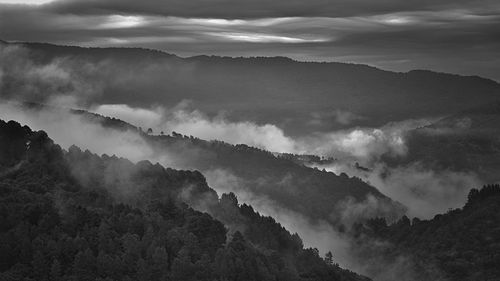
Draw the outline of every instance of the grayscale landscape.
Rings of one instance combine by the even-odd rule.
[[[500,280],[500,35],[500,4],[493,0],[469,1],[333,1],[189,0],[181,1],[79,0],[0,0],[0,280],[193,281],[341,281]]]

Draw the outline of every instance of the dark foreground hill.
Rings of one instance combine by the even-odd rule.
[[[488,185],[479,190],[473,188],[469,193],[467,202],[463,208],[449,211],[430,220],[420,220],[415,218],[411,221],[406,217],[391,225],[387,225],[384,219],[373,219],[366,224],[357,226],[361,246],[368,237],[378,240],[378,244],[385,246],[377,248],[372,247],[369,251],[364,251],[365,257],[371,256],[375,258],[382,253],[386,256],[396,257],[411,254],[421,269],[413,276],[413,280],[500,280],[500,211],[500,185]]]
[[[66,153],[42,131],[35,132],[12,121],[0,123],[0,280],[247,280],[364,280],[363,278],[319,257],[316,249],[304,249],[298,235],[292,235],[271,218],[261,216],[248,205],[239,205],[234,194],[226,194],[219,199],[199,172],[171,170],[146,162],[132,163],[127,160],[104,155],[100,157],[72,146]],[[202,200],[218,220],[207,214],[192,209],[186,203],[193,204]],[[229,232],[225,225],[231,227]]]
[[[85,48],[35,43],[10,43],[1,45],[22,47],[23,51],[9,53],[22,57],[21,61],[8,61],[5,66],[1,91],[5,97],[28,96],[30,101],[43,102],[49,92],[57,94],[77,94],[78,98],[90,104],[127,104],[133,106],[149,107],[158,104],[171,107],[184,100],[191,100],[195,108],[214,114],[222,110],[232,119],[275,124],[284,129],[287,134],[305,134],[317,131],[327,131],[347,126],[380,126],[388,122],[413,118],[445,115],[496,100],[500,97],[500,85],[494,81],[477,77],[470,77],[419,70],[402,73],[391,72],[364,65],[337,63],[298,62],[284,57],[262,58],[237,58],[200,56],[184,58],[154,50],[126,48]],[[30,74],[43,73],[45,80],[19,73],[26,64]],[[66,76],[71,77],[71,81],[64,81]],[[50,70],[57,71],[51,76]]]

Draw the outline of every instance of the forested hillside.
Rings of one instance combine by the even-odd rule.
[[[365,280],[360,276],[340,268],[329,259],[320,258],[316,249],[304,249],[300,237],[291,234],[269,217],[264,217],[255,212],[251,206],[238,204],[235,194],[226,194],[219,199],[199,172],[172,170],[146,162],[134,164],[127,160],[105,155],[101,157],[74,147],[65,152],[42,131],[35,132],[13,121],[8,122],[0,121],[0,275],[1,280],[246,280]],[[188,204],[204,202],[218,220],[207,214],[193,210]]]
[[[377,189],[356,177],[351,177],[343,173],[339,175],[335,173],[308,167],[282,155],[275,155],[271,152],[241,144],[233,145],[219,141],[208,141],[190,136],[185,136],[174,132],[170,135],[150,135],[123,121],[89,113],[85,111],[71,111],[77,114],[81,115],[87,120],[114,130],[127,130],[137,132],[160,154],[164,153],[178,165],[188,168],[196,169],[206,173],[222,171],[238,178],[238,183],[231,187],[235,192],[252,193],[259,197],[265,197],[284,207],[305,215],[311,219],[316,220],[322,219],[336,225],[342,223],[338,213],[339,203],[349,200],[356,202],[364,202],[370,195],[379,202],[370,211],[372,217],[383,216],[396,219],[403,215],[405,207],[382,194]]]
[[[391,225],[387,225],[384,219],[373,219],[366,224],[357,226],[358,235],[360,245],[369,239],[377,239],[382,247],[378,248],[378,253],[373,247],[371,252],[364,252],[367,256],[371,255],[375,257],[381,254],[396,257],[410,254],[419,266],[420,270],[414,280],[440,280],[500,280],[500,274],[500,223],[500,185],[486,185],[481,189],[472,189],[469,194],[467,202],[463,208],[451,210],[444,214],[436,215],[432,220],[420,220],[415,218],[411,221],[406,217]]]
[[[404,165],[417,162],[437,170],[450,170],[462,172],[476,172],[485,183],[499,182],[500,178],[498,171],[500,167],[500,102],[489,104],[471,108],[441,119],[431,125],[409,131],[405,138],[408,149],[407,155],[396,157],[387,157],[386,162],[392,165]]]

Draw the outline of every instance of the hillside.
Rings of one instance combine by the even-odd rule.
[[[15,64],[22,66],[27,60],[34,68],[40,67],[42,71],[59,68],[74,79],[59,86],[45,85],[46,81],[35,81],[38,88],[64,94],[71,92],[88,104],[127,104],[131,106],[148,107],[155,105],[171,107],[184,100],[191,100],[194,107],[210,114],[216,114],[223,110],[231,120],[241,120],[275,124],[282,128],[290,135],[303,135],[317,131],[328,131],[354,125],[365,126],[380,126],[388,122],[413,118],[447,115],[470,107],[498,100],[500,96],[500,85],[494,81],[477,77],[469,77],[419,70],[402,73],[391,72],[364,65],[337,63],[299,62],[281,57],[234,58],[210,56],[200,56],[185,58],[157,51],[144,49],[94,48],[69,47],[37,43],[20,43],[4,45],[22,47],[24,51],[20,51],[21,61]],[[1,91],[5,97],[13,97],[25,92],[25,100],[44,102],[47,91],[34,93],[25,85],[32,82],[23,73],[15,73],[18,69],[6,66]],[[92,85],[90,95],[82,85]],[[339,119],[337,114],[344,114],[349,117]]]
[[[219,199],[199,172],[171,170],[145,161],[134,164],[124,159],[104,155],[101,157],[74,147],[65,152],[42,131],[35,132],[13,121],[8,122],[0,121],[0,236],[2,241],[0,255],[0,279],[7,280],[260,280],[366,280],[361,277],[319,257],[317,250],[303,248],[301,240],[296,234],[292,235],[271,218],[261,216],[248,205],[239,205],[234,194],[225,194]],[[194,210],[185,203],[194,204],[202,197],[213,214],[230,227],[229,232],[223,223],[207,214]],[[231,227],[235,224],[243,226],[239,231]]]
[[[405,137],[408,150],[408,154],[399,158],[387,157],[386,161],[392,165],[402,165],[414,162],[420,162],[427,167],[431,167],[437,170],[470,171],[477,173],[484,182],[496,182],[500,180],[498,172],[500,165],[500,103],[497,102],[477,107],[472,107],[468,109],[441,119],[431,125],[410,131]]]
[[[348,200],[355,202],[363,202],[371,195],[379,203],[371,209],[371,217],[382,216],[393,219],[398,218],[404,214],[405,207],[382,194],[375,188],[356,177],[350,177],[343,173],[339,175],[335,173],[308,167],[284,156],[276,156],[271,152],[241,144],[233,145],[219,141],[208,141],[190,136],[185,136],[174,132],[170,135],[148,135],[135,127],[123,121],[82,111],[71,111],[74,113],[83,116],[86,120],[106,127],[112,130],[122,130],[136,132],[160,155],[165,154],[170,161],[183,168],[198,170],[205,174],[212,174],[230,177],[233,181],[227,183],[227,187],[233,193],[251,194],[258,198],[265,198],[282,207],[304,215],[312,221],[324,220],[336,225],[343,223],[339,214],[339,205]]]
[[[406,217],[391,225],[387,225],[383,219],[373,220],[363,226],[359,225],[358,234],[366,240],[366,236],[390,243],[390,247],[384,249],[384,254],[396,256],[403,254],[411,253],[421,266],[420,276],[414,280],[428,280],[429,276],[434,276],[434,280],[500,280],[500,272],[498,266],[500,262],[500,216],[498,211],[500,207],[500,185],[488,185],[479,190],[473,189],[469,192],[468,200],[463,208],[449,211],[445,214],[437,215],[432,219],[423,221],[415,218],[411,221]],[[441,273],[441,278],[436,278],[436,271]],[[374,257],[378,254],[373,252]]]

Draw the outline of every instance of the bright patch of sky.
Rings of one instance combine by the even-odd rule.
[[[39,5],[49,3],[55,1],[53,0],[0,0],[0,4],[11,4],[30,5]]]

